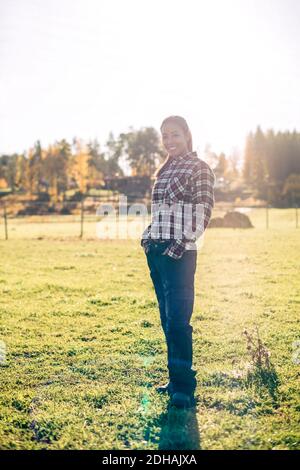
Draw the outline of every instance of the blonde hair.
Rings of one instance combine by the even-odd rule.
[[[172,115],[164,119],[160,127],[160,131],[162,132],[162,129],[165,124],[169,123],[173,123],[177,124],[186,135],[187,137],[187,143],[188,151],[191,152],[193,151],[192,135],[188,125],[186,121],[183,117],[175,115]],[[167,161],[167,157],[157,169],[154,174],[154,178],[157,178],[164,167]]]

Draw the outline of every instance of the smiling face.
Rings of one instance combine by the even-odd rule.
[[[188,151],[188,137],[180,126],[173,122],[169,122],[164,124],[161,131],[162,135],[162,142],[164,147],[168,153],[170,157],[173,157],[186,154]]]

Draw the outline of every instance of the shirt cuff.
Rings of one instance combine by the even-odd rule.
[[[178,239],[163,252],[163,255],[166,255],[176,260],[181,258],[186,249],[186,242],[182,240]]]

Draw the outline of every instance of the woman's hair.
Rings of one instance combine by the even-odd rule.
[[[186,121],[183,117],[174,115],[171,115],[163,120],[160,129],[162,133],[163,126],[168,123],[174,123],[180,127],[187,137],[187,143],[188,151],[191,152],[193,148],[191,131],[190,130]],[[164,167],[166,163],[166,158],[165,160],[157,169],[154,174],[154,177],[157,178]]]

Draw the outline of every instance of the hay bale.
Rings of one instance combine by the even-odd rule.
[[[237,211],[230,211],[225,214],[225,215],[223,219],[224,223],[224,227],[231,228],[253,228],[253,226],[248,216],[247,215]]]
[[[224,219],[221,217],[214,217],[216,218],[211,218],[208,228],[217,228],[224,227]]]
[[[221,217],[217,217],[213,218],[210,220],[208,228],[223,228],[221,227],[228,228],[253,228],[253,226],[248,216],[240,212],[236,211],[230,211],[225,214],[223,218]]]

